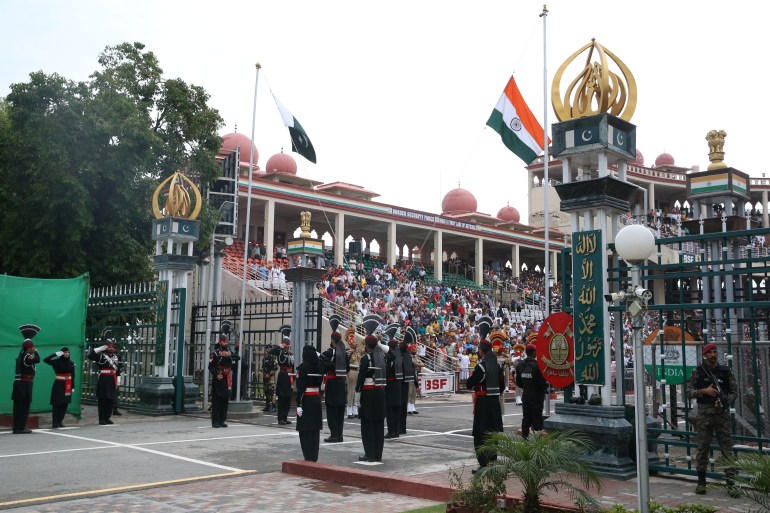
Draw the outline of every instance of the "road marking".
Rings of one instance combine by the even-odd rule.
[[[236,473],[245,472],[245,470],[221,465],[204,461],[171,454],[142,447],[136,445],[126,444],[84,437],[63,433],[51,432],[45,432],[45,434],[70,438],[105,444],[117,447],[127,448],[149,453],[191,463],[198,464]]]
[[[29,456],[45,455],[54,454],[73,452],[95,450],[114,449],[119,447],[111,446],[102,446],[100,447],[74,448],[70,449],[64,449],[48,451],[43,451],[24,453],[1,455],[0,454],[0,458],[7,458]]]
[[[222,477],[231,477],[237,475],[253,474],[257,472],[253,470],[243,470],[234,472],[218,474],[164,481],[154,482],[103,489],[85,491],[42,497],[5,502],[0,502],[0,508],[12,506],[17,506],[28,505],[43,502],[50,502],[65,499],[82,498],[97,495],[118,493],[154,487],[188,483],[198,481]]]

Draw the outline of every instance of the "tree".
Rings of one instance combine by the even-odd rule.
[[[516,435],[498,433],[491,435],[479,450],[490,456],[497,455],[497,459],[492,461],[473,477],[474,479],[489,480],[493,482],[503,482],[509,478],[515,478],[521,482],[524,492],[523,513],[535,513],[540,511],[540,498],[545,490],[559,491],[564,488],[571,494],[577,497],[581,504],[596,506],[596,500],[583,490],[573,485],[565,479],[569,475],[575,475],[586,489],[593,485],[601,488],[601,481],[592,464],[578,457],[587,453],[591,446],[590,440],[581,433],[567,431],[550,433],[534,432],[526,439]]]
[[[223,122],[217,111],[208,106],[209,97],[203,89],[179,79],[164,79],[155,55],[139,43],[126,43],[108,48],[97,58],[101,67],[85,82],[74,82],[55,74],[31,73],[29,83],[13,84],[9,95],[0,106],[0,214],[4,221],[0,229],[0,270],[13,275],[55,278],[69,277],[90,272],[93,285],[108,285],[151,278],[151,195],[158,182],[180,168],[194,169],[205,188],[219,173],[215,158],[222,142],[217,133]]]

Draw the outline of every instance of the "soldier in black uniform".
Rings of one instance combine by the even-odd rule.
[[[386,402],[387,433],[384,437],[388,439],[398,438],[401,430],[400,423],[402,400],[403,368],[402,356],[395,338],[386,336],[389,350],[386,356],[386,385],[385,390]],[[391,331],[389,325],[387,332]],[[396,324],[396,328],[400,327]]]
[[[98,403],[99,425],[114,424],[110,419],[113,413],[115,401],[117,397],[120,383],[120,375],[122,371],[122,365],[116,352],[117,346],[113,338],[111,330],[107,329],[103,334],[104,345],[89,350],[87,357],[98,365],[99,377],[97,381],[96,395]]]
[[[522,389],[522,411],[523,415],[521,427],[523,438],[528,438],[531,426],[533,431],[541,431],[543,427],[543,409],[548,385],[539,368],[536,357],[536,345],[528,344],[525,350],[526,358],[518,363],[516,371],[516,386]]]
[[[365,339],[366,352],[361,359],[356,391],[361,393],[361,405],[359,411],[359,416],[361,420],[361,428],[362,442],[365,454],[359,457],[359,461],[381,461],[384,444],[384,422],[386,415],[385,392],[386,377],[385,372],[386,363],[385,356],[389,350],[388,346],[380,343],[373,333],[381,324],[380,316],[372,314],[364,317],[363,326],[368,334]]]
[[[481,467],[486,467],[489,461],[496,459],[496,455],[487,455],[479,453],[478,450],[493,432],[503,432],[503,423],[499,400],[500,390],[500,385],[503,381],[502,371],[498,365],[497,358],[490,343],[486,338],[492,326],[492,319],[487,315],[478,320],[478,328],[482,339],[479,345],[479,360],[472,374],[466,381],[467,388],[474,390],[474,415],[472,432],[478,461]],[[476,473],[479,469],[474,469],[472,473]]]
[[[320,396],[320,388],[324,379],[323,367],[315,349],[311,344],[303,347],[302,362],[297,368],[296,394],[297,412],[297,420],[296,429],[299,433],[301,448],[305,460],[316,462],[318,458],[320,441],[320,432],[322,428],[322,410]]]
[[[13,434],[30,434],[31,430],[26,429],[26,425],[32,400],[33,382],[36,370],[36,364],[40,362],[40,357],[31,339],[41,330],[37,325],[28,324],[18,327],[25,339],[15,365],[15,375],[12,392],[13,408]]]
[[[211,377],[211,419],[213,428],[227,428],[228,424],[226,422],[231,392],[233,385],[233,377],[232,370],[240,358],[235,353],[231,352],[228,346],[229,341],[227,335],[223,334],[219,337],[218,343],[210,355],[209,370]]]
[[[416,370],[413,364],[412,356],[408,351],[409,346],[417,341],[417,334],[411,326],[408,326],[405,331],[403,340],[400,344],[400,349],[403,365],[403,374],[404,378],[402,383],[401,398],[401,404],[399,428],[399,434],[407,434],[406,427],[406,421],[408,416],[407,409],[409,398],[410,383],[417,384],[416,374]]]
[[[271,354],[276,357],[279,370],[276,380],[276,393],[278,398],[277,413],[278,425],[287,425],[292,423],[288,419],[288,415],[290,407],[293,381],[294,365],[294,359],[290,350],[291,340],[288,338],[291,331],[291,326],[285,325],[278,329],[283,335],[279,346],[273,348]]]
[[[345,409],[347,398],[347,374],[350,369],[350,358],[341,336],[337,331],[341,318],[337,315],[333,315],[328,319],[333,330],[331,337],[331,347],[321,354],[320,359],[326,373],[325,381],[326,385],[325,396],[327,419],[331,435],[323,440],[327,443],[338,443],[343,442],[343,432]]]
[[[273,349],[272,344],[265,347],[265,354],[262,361],[261,368],[263,380],[265,399],[265,407],[262,412],[271,413],[276,412],[275,393],[276,373],[278,369],[275,357],[270,353]]]
[[[52,366],[55,373],[55,379],[52,386],[50,403],[52,406],[52,429],[65,427],[62,422],[66,413],[67,407],[71,403],[75,382],[75,365],[70,356],[70,352],[68,347],[62,347],[60,350],[46,357],[43,361]]]

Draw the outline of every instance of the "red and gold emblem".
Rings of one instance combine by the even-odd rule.
[[[571,315],[563,312],[557,312],[545,319],[538,333],[537,358],[539,369],[546,380],[556,388],[562,388],[574,383],[574,363],[575,357],[574,350],[573,319]]]

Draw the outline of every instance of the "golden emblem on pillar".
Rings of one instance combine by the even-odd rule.
[[[552,83],[552,104],[556,115],[560,122],[604,113],[616,116],[626,121],[630,121],[637,105],[637,89],[635,79],[627,66],[613,53],[592,39],[590,43],[586,44],[574,53],[558,68]],[[562,94],[560,85],[565,71],[586,49],[588,52],[585,64],[580,72]],[[614,62],[623,77],[610,70],[610,62]],[[590,61],[596,52],[597,61]]]
[[[724,158],[724,146],[726,134],[725,130],[710,130],[705,137],[709,147],[709,159],[711,163],[707,168],[707,170],[713,170],[727,168],[728,166],[723,162]]]
[[[160,219],[168,217],[172,217],[185,218],[191,220],[197,219],[201,209],[202,203],[200,191],[194,183],[180,171],[177,171],[162,182],[155,190],[152,197],[152,207],[155,218]],[[161,194],[165,194],[165,201],[161,209],[159,202]]]
[[[301,223],[300,228],[301,230],[300,237],[305,238],[311,238],[310,228],[311,212],[307,211],[300,211]]]

